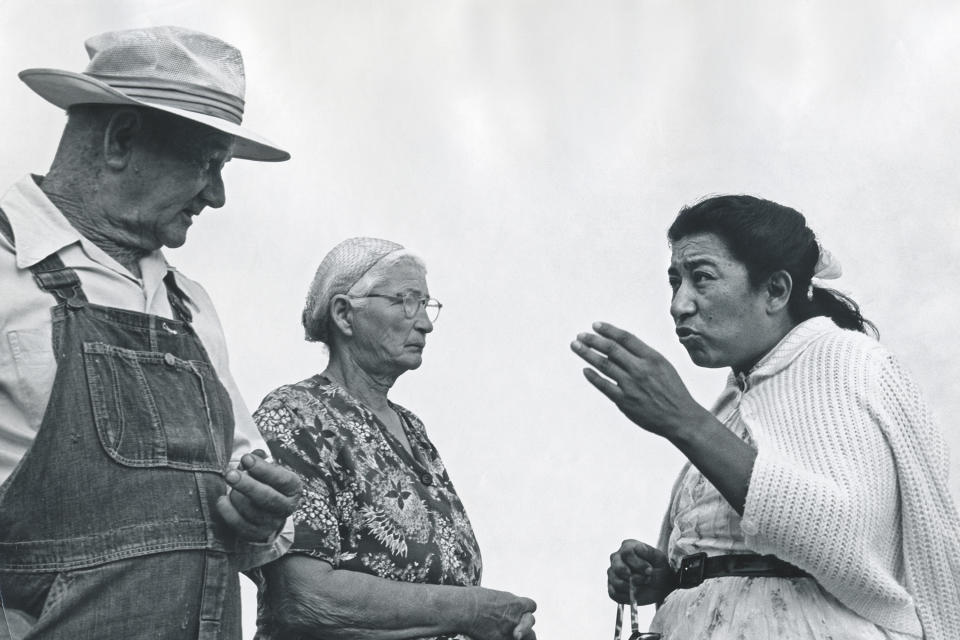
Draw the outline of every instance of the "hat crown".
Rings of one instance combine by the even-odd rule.
[[[162,26],[108,32],[89,38],[85,43],[90,60],[84,72],[44,68],[25,69],[18,76],[34,91],[49,102],[65,109],[77,104],[134,105],[165,111],[235,136],[233,157],[264,161],[281,161],[289,159],[290,154],[242,125],[244,111],[245,79],[243,60],[239,50],[225,42],[208,34],[176,26]]]
[[[108,32],[89,38],[85,44],[90,60],[85,72],[114,86],[114,80],[147,82],[172,88],[179,86],[189,89],[199,88],[228,95],[242,104],[245,93],[245,78],[242,56],[238,49],[211,35],[175,26],[157,27]]]

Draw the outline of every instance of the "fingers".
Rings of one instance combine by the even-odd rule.
[[[296,506],[297,500],[297,495],[288,495],[261,481],[254,474],[254,469],[249,469],[245,472],[234,469],[225,473],[225,480],[231,487],[230,498],[234,505],[246,516],[255,521],[270,517],[276,517],[285,518],[292,513]],[[299,480],[291,472],[276,467],[285,473],[291,474],[299,487]],[[261,460],[258,466],[270,464]],[[290,490],[284,485],[284,490]]]
[[[285,520],[296,508],[300,492],[300,480],[293,472],[266,461],[266,454],[261,449],[242,456],[238,469],[230,469],[223,477],[231,489],[228,494],[220,497],[217,503],[217,511],[226,523],[245,539],[253,541],[264,541],[279,530]]]
[[[258,449],[241,457],[240,468],[246,471],[252,479],[273,489],[284,496],[295,499],[299,497],[301,486],[300,481],[296,474],[287,469],[266,461],[266,455],[263,451]]]
[[[608,570],[608,590],[611,596],[620,595],[626,595],[630,582],[641,583],[645,581],[639,578],[645,578],[653,575],[655,569],[661,568],[665,564],[669,567],[665,554],[656,549],[636,540],[625,540],[619,549],[610,555],[610,566]]]
[[[635,540],[625,540],[619,549],[609,556],[611,563],[607,572],[609,597],[616,602],[623,604],[630,603],[632,585],[634,601],[638,604],[648,604],[661,601],[676,586],[676,576],[665,553],[656,548]]]
[[[604,375],[620,384],[635,376],[642,361],[612,341],[590,333],[580,333],[570,346],[572,350],[584,360]]]
[[[284,518],[277,518],[273,520],[254,521],[247,518],[237,507],[231,496],[223,495],[217,500],[216,509],[219,515],[224,521],[240,538],[254,542],[265,542],[278,531],[284,522]]]
[[[513,640],[535,640],[536,637],[533,628],[535,623],[535,619],[532,613],[528,612],[522,615],[517,625],[514,629],[512,634]]]
[[[583,374],[591,384],[616,404],[620,402],[623,398],[623,392],[616,384],[601,376],[594,370],[587,368],[583,370]]]
[[[611,324],[603,322],[596,322],[591,326],[598,334],[613,341],[624,348],[628,352],[638,357],[647,357],[654,353],[658,353],[634,335]]]
[[[610,555],[610,565],[607,571],[608,585],[608,593],[611,598],[617,602],[624,603],[628,601],[629,591],[629,584],[632,574],[632,569],[623,559],[624,551],[624,547],[629,541],[624,541],[623,545],[616,551]]]
[[[256,449],[252,451],[251,450],[250,454],[266,461],[269,455],[261,449]],[[246,466],[244,462],[245,456],[241,458],[239,468],[246,470]]]
[[[624,540],[621,546],[621,550],[625,563],[633,569],[650,567],[661,568],[670,565],[667,556],[660,549],[635,540]]]
[[[463,630],[466,635],[477,640],[528,640],[534,637],[530,629],[534,621],[532,615],[537,606],[535,601],[529,598],[517,596],[508,592],[479,587],[459,590],[466,602],[459,609],[463,616]]]
[[[578,334],[577,341],[589,348],[581,350],[573,349],[586,360],[585,354],[591,349],[604,355],[610,362],[621,370],[631,375],[636,375],[643,364],[648,361],[657,359],[662,357],[659,353],[642,342],[633,335],[621,330],[616,329],[620,337],[616,339],[605,336],[586,332]],[[594,329],[613,327],[599,322],[593,325]],[[606,374],[619,379],[614,369],[613,375],[603,371]],[[608,333],[607,329],[602,329]]]
[[[537,605],[535,601],[529,598],[525,597],[519,597],[520,604],[521,610],[525,613],[532,613],[537,610]]]
[[[605,357],[611,353],[610,341],[592,334],[582,333],[570,345],[572,350],[580,357],[606,376],[619,381],[628,375],[623,367],[630,365],[623,358]]]

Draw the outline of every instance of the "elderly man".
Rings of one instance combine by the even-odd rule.
[[[21,179],[0,200],[0,504],[0,592],[6,615],[0,617],[0,637],[18,627],[30,638],[240,638],[238,573],[281,556],[291,539],[279,534],[301,491],[295,475],[264,460],[259,435],[229,373],[223,333],[205,290],[169,266],[159,248],[182,246],[191,223],[205,207],[222,207],[226,199],[220,170],[230,158],[283,161],[290,155],[241,126],[245,77],[239,50],[208,35],[173,26],[105,33],[86,42],[91,61],[83,73],[34,68],[19,77],[39,95],[68,112],[67,124],[48,175]]]

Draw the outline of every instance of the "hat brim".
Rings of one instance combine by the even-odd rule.
[[[21,71],[18,76],[29,88],[49,102],[64,109],[76,104],[109,104],[141,106],[162,111],[197,122],[234,136],[236,140],[232,158],[260,161],[284,161],[290,159],[290,154],[270,141],[244,127],[215,116],[132,98],[105,83],[85,74],[55,69],[38,68]]]

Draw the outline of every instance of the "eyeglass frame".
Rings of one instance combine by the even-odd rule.
[[[404,312],[404,316],[408,319],[414,319],[421,309],[425,311],[428,319],[431,323],[436,322],[443,307],[443,304],[435,298],[427,296],[418,295],[412,292],[400,293],[391,295],[370,293],[360,296],[347,295],[352,299],[375,298],[380,298],[389,299],[400,303]],[[406,301],[409,297],[417,299],[417,306],[413,314],[409,314]],[[436,315],[431,319],[428,308],[436,308]],[[436,303],[436,307],[429,307],[431,302]]]

